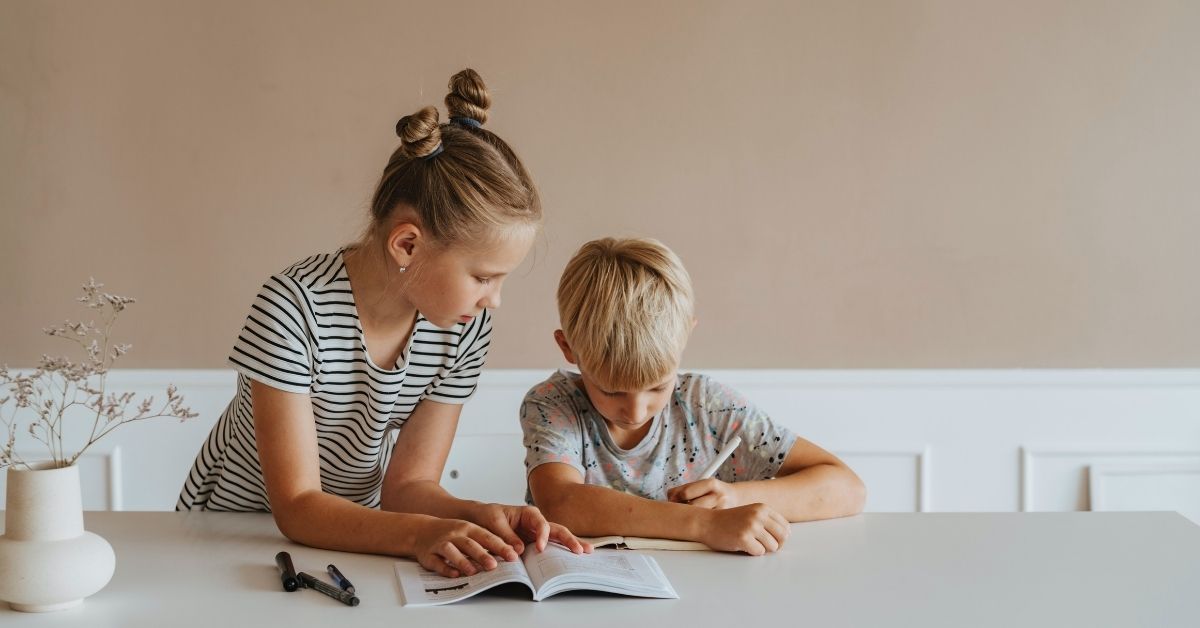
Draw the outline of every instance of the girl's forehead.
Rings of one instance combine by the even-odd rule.
[[[514,228],[505,230],[486,240],[472,244],[464,244],[453,248],[450,252],[470,264],[492,267],[499,272],[510,272],[523,261],[533,242],[536,232],[536,228]]]

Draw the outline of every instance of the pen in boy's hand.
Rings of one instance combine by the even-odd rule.
[[[700,479],[707,479],[712,478],[720,467],[732,454],[737,447],[741,444],[742,440],[740,436],[736,436],[731,440],[721,449],[713,460],[704,470],[701,475]]]

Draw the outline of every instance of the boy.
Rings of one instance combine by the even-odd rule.
[[[846,516],[861,512],[866,490],[857,476],[836,457],[777,424],[735,391],[705,376],[676,372],[694,322],[691,280],[676,255],[654,239],[604,239],[586,243],[566,265],[557,294],[561,326],[553,335],[566,360],[580,369],[578,374],[560,370],[527,393],[521,411],[530,497],[548,518],[581,535],[596,536],[613,534],[698,541],[714,549],[759,555],[780,549],[790,532],[789,522]],[[743,440],[711,479],[700,478],[702,471],[736,435]]]

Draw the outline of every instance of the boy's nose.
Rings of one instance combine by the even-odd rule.
[[[647,416],[646,408],[644,404],[635,402],[626,406],[624,409],[624,414],[627,421],[634,422],[642,422]]]

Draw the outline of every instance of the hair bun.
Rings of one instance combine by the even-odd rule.
[[[401,140],[401,149],[405,156],[412,158],[427,156],[437,150],[441,143],[441,133],[439,125],[439,115],[436,107],[428,106],[411,115],[405,116],[396,123],[396,134]]]
[[[448,85],[449,92],[444,99],[450,118],[469,118],[477,121],[481,124],[487,123],[488,115],[487,111],[491,104],[491,99],[486,86],[479,74],[468,67],[452,76]]]

